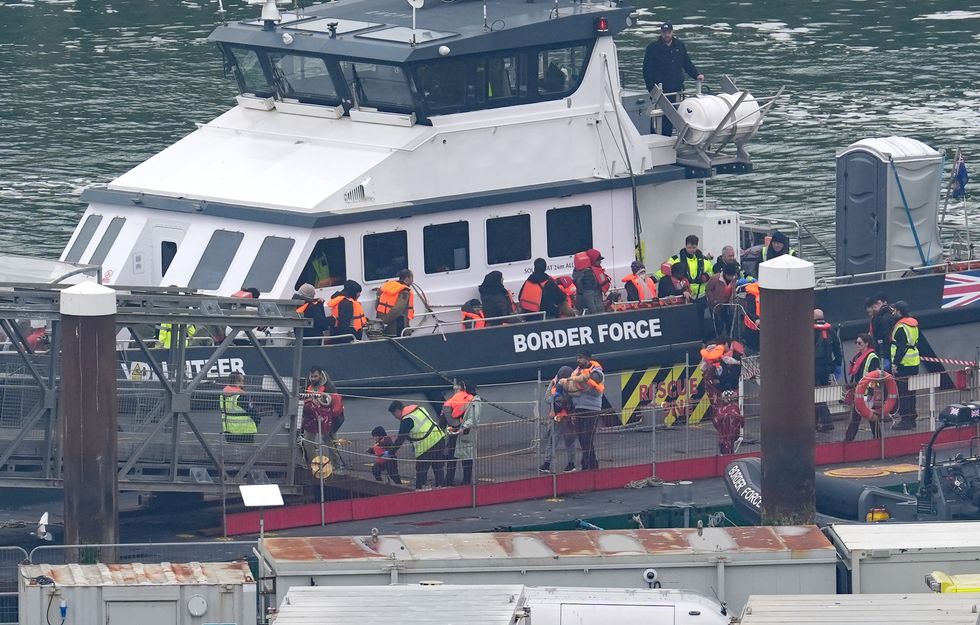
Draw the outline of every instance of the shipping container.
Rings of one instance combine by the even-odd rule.
[[[256,584],[247,563],[194,563],[57,565],[20,565],[19,595],[20,625],[48,625],[52,623],[98,625],[201,625],[220,623],[224,625],[254,625],[257,620]]]
[[[726,602],[737,613],[751,593],[763,589],[777,594],[830,593],[835,591],[836,552],[828,539],[814,526],[790,527],[735,527],[719,528],[406,535],[337,536],[265,539],[260,547],[260,576],[274,578],[274,605],[278,605],[292,586],[354,586],[416,583],[429,580],[468,585],[505,584],[607,588],[645,588],[656,585],[666,588],[692,590]]]
[[[789,596],[756,595],[750,598],[736,623],[740,625],[920,625],[977,625],[979,598],[968,595],[943,595],[930,593],[926,594],[817,595]]]
[[[536,588],[513,585],[488,586],[476,585],[423,585],[298,587],[290,588],[275,617],[275,625],[375,625],[379,623],[395,623],[402,625],[578,625],[729,625],[730,619],[720,604],[701,595],[685,591],[644,589]]]
[[[826,533],[837,549],[840,560],[839,593],[872,594],[902,592],[927,593],[931,590],[924,582],[925,576],[938,569],[948,574],[980,573],[980,522],[954,522],[851,524],[832,524],[825,529]]]

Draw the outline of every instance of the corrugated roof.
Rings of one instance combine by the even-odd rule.
[[[419,586],[401,586],[291,587],[281,605],[276,620],[276,625],[294,625],[315,623],[319,625],[375,625],[382,623],[405,625],[507,625],[513,622],[515,613],[523,604],[523,585],[487,586]]]
[[[255,582],[246,562],[206,563],[164,563],[155,564],[101,564],[83,565],[75,564],[59,565],[45,564],[23,565],[19,569],[24,578],[33,579],[43,575],[52,579],[60,586],[122,586],[145,585],[196,585],[241,584]]]
[[[891,625],[896,624],[977,625],[980,595],[956,595],[925,593],[908,594],[858,595],[799,595],[751,596],[743,611],[739,625],[794,624],[817,625]]]
[[[343,536],[266,538],[261,547],[271,562],[281,564],[384,561],[483,560],[499,558],[546,559],[585,557],[690,555],[698,554],[781,553],[797,555],[801,552],[826,551],[833,555],[833,546],[815,526],[790,526],[786,527],[744,527],[681,529],[622,530],[408,535],[385,535],[374,537]]]
[[[964,551],[980,549],[980,522],[930,522],[926,523],[844,524],[830,525],[830,531],[835,534],[846,549],[854,551],[889,550],[945,550]]]

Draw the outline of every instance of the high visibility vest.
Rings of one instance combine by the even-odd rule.
[[[918,321],[911,317],[905,317],[898,320],[892,331],[891,338],[891,357],[893,364],[908,367],[918,367],[921,361],[917,346],[919,335]],[[897,347],[895,341],[897,332],[901,329],[905,330],[908,348],[901,362],[895,363],[895,357],[897,353]]]
[[[454,426],[458,426],[462,420],[468,406],[475,396],[464,390],[458,391],[445,402],[444,406],[450,408],[451,412],[451,418],[455,420]]]
[[[640,302],[655,298],[657,292],[654,280],[648,276],[642,280],[634,274],[630,274],[621,279],[623,283],[632,283],[637,291]]]
[[[168,348],[172,347],[173,335],[172,323],[161,323],[158,335],[158,340],[163,348]],[[191,325],[188,325],[186,331],[185,347],[189,343],[189,339],[195,336],[197,330],[195,326]]]
[[[595,368],[598,368],[600,372],[602,372],[602,368],[599,362],[592,360],[586,369],[579,368],[572,374],[575,376],[581,375],[586,377],[589,386],[596,390],[600,395],[604,393],[604,382],[597,382],[591,378],[591,374]]]
[[[362,329],[366,324],[366,318],[361,303],[357,300],[346,296],[338,294],[326,303],[331,308],[331,314],[335,319],[339,319],[339,306],[342,301],[346,299],[352,303],[353,307],[353,316],[351,324],[353,330],[358,331]]]
[[[312,305],[319,305],[324,301],[320,299],[316,299],[304,303],[295,309],[296,313],[301,315],[305,314],[306,310]]]
[[[519,306],[523,312],[539,312],[541,308],[544,287],[552,278],[547,278],[539,283],[533,282],[529,279],[524,282],[519,292]]]
[[[314,282],[315,286],[324,286],[330,284],[331,279],[329,264],[325,257],[321,255],[311,261],[311,266],[315,274]]]
[[[694,300],[705,296],[706,292],[706,284],[700,281],[700,277],[705,273],[706,262],[703,256],[696,255],[687,257],[687,275],[689,279],[691,295]],[[669,273],[664,271],[664,266],[668,267],[681,262],[680,254],[675,254],[666,261],[656,275],[659,280]]]
[[[476,312],[469,312],[464,310],[462,313],[462,330],[475,329],[481,329],[486,327],[485,317],[482,311]]]
[[[390,280],[382,285],[379,290],[379,296],[376,309],[378,317],[386,315],[393,309],[401,292],[407,289],[409,290],[409,302],[407,312],[407,316],[410,321],[414,318],[414,294],[409,286],[396,280]]]
[[[222,431],[226,434],[240,435],[257,434],[257,427],[255,422],[239,404],[239,400],[242,390],[239,386],[228,385],[223,388],[223,394],[219,399],[222,421]]]
[[[767,245],[762,248],[761,257],[763,262],[765,262],[767,258],[769,246]],[[784,252],[784,255],[794,256],[794,257],[798,256],[797,250],[792,248],[788,248],[788,252]]]
[[[417,458],[424,454],[444,438],[445,434],[422,406],[410,405],[403,409],[403,418],[407,417],[412,419],[413,426],[407,437],[414,443],[415,454]]]

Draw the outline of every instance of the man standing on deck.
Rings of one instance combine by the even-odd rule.
[[[918,348],[919,332],[918,321],[909,314],[908,305],[903,301],[897,301],[892,307],[899,317],[891,332],[890,357],[898,389],[898,413],[901,420],[892,427],[896,430],[915,430],[917,415],[915,390],[909,390],[909,377],[917,374],[921,362]]]
[[[643,74],[647,91],[651,91],[655,85],[660,84],[664,93],[680,93],[684,87],[684,73],[702,82],[705,77],[695,66],[690,59],[685,45],[680,39],[673,36],[673,25],[668,21],[662,24],[660,38],[647,46],[644,57]],[[670,137],[673,127],[669,120],[664,116],[661,125],[661,135]],[[679,101],[679,95],[670,95],[669,100],[675,104]]]
[[[388,410],[400,423],[398,435],[389,457],[394,458],[402,444],[409,439],[413,443],[415,452],[416,490],[423,490],[426,486],[428,471],[432,470],[436,487],[444,486],[444,462],[446,445],[445,433],[422,405],[404,405],[401,401],[395,400],[389,406]]]

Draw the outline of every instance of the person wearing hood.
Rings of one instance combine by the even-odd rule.
[[[761,255],[762,262],[787,254],[791,256],[798,256],[797,251],[790,247],[790,242],[787,236],[778,230],[773,230],[769,243],[762,248]]]
[[[634,260],[631,264],[631,274],[623,277],[622,281],[625,285],[625,289],[627,296],[627,301],[646,301],[654,299],[657,295],[657,289],[655,280],[649,276],[643,263]]]
[[[515,314],[515,307],[512,296],[503,284],[503,277],[501,271],[492,271],[487,274],[478,288],[480,297],[487,326],[499,326],[512,320],[500,319]]]
[[[666,274],[663,267],[667,266],[672,267],[678,264],[683,268],[685,276],[690,286],[690,292],[693,300],[697,300],[706,296],[705,286],[710,277],[709,272],[712,266],[708,262],[713,257],[704,254],[698,247],[700,239],[694,234],[686,236],[685,247],[666,261],[656,276],[658,280],[662,279]]]
[[[546,272],[547,266],[546,260],[538,257],[534,262],[534,271],[526,280],[519,291],[518,299],[521,312],[528,313],[543,312],[545,318],[552,319],[562,317],[563,311],[567,297],[551,276]]]
[[[605,295],[609,290],[612,281],[601,265],[603,257],[597,249],[593,248],[575,255],[573,277],[577,293],[576,308],[586,311],[590,314],[600,314],[605,311],[604,300]]]
[[[362,331],[366,324],[366,317],[362,306],[358,299],[362,291],[362,287],[357,281],[347,280],[341,290],[334,294],[327,304],[331,310],[332,315],[337,322],[331,333],[336,336],[345,335],[352,335],[358,340],[362,338]]]
[[[909,377],[917,374],[921,362],[918,346],[920,333],[918,321],[910,315],[907,303],[903,301],[898,301],[891,305],[898,317],[891,332],[890,350],[891,362],[895,375],[898,388],[898,413],[901,421],[892,428],[896,430],[915,430],[917,415],[915,391],[909,389]]]
[[[842,349],[830,323],[825,320],[823,310],[814,308],[813,315],[814,345],[814,378],[815,387],[821,387],[833,383],[834,373],[843,361]],[[815,406],[816,429],[820,432],[829,432],[834,429],[830,411],[826,402],[818,402]]]
[[[313,321],[313,326],[304,328],[304,337],[321,337],[331,332],[335,324],[335,318],[327,315],[323,300],[319,298],[313,285],[306,283],[300,286],[293,297],[304,302],[296,308],[296,312]]]
[[[730,305],[734,298],[735,286],[739,271],[738,264],[725,264],[720,271],[711,277],[706,285],[708,307],[713,319],[715,332],[719,335],[730,335],[733,331],[734,308]]]
[[[538,468],[541,473],[552,473],[552,464],[560,444],[564,447],[566,460],[563,472],[575,472],[576,438],[575,424],[572,415],[573,408],[571,392],[563,388],[562,382],[572,376],[573,370],[571,366],[562,366],[547,388],[545,399],[548,409],[545,419],[545,431],[540,439],[544,460],[543,464]]]

